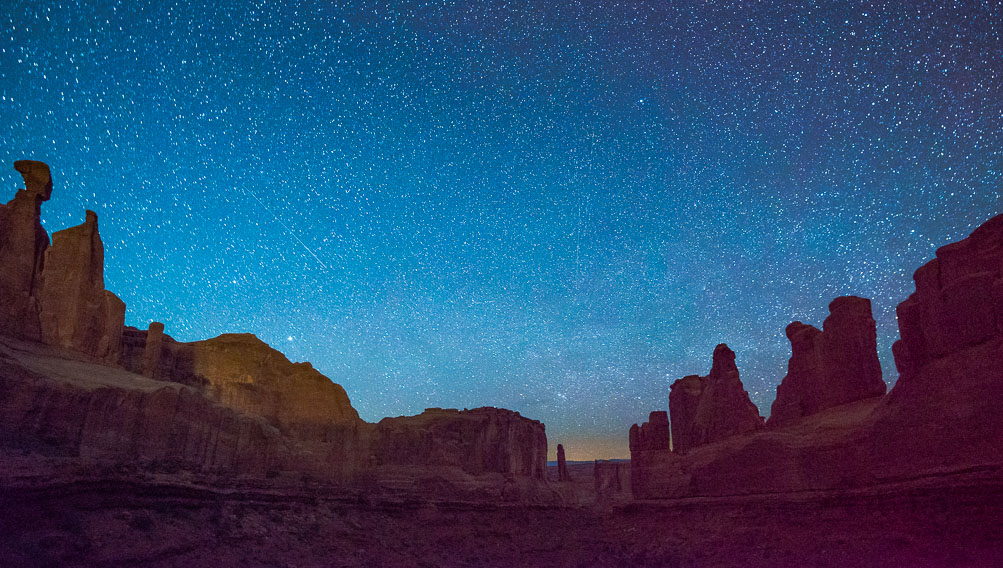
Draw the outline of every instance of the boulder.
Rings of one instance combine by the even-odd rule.
[[[725,343],[715,347],[711,371],[707,377],[688,376],[675,382],[670,388],[670,411],[672,415],[673,451],[684,453],[695,447],[719,441],[734,435],[757,431],[763,427],[763,420],[742,384],[735,361],[735,354]]]
[[[882,379],[880,363],[877,356],[876,327],[872,317],[870,300],[848,296],[834,299],[829,306],[830,314],[823,323],[823,330],[795,321],[786,328],[786,334],[791,343],[792,355],[788,364],[788,372],[778,387],[768,424],[772,426],[782,426],[829,408],[885,394],[886,386]]]

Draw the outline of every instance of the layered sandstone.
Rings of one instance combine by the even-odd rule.
[[[87,210],[84,224],[53,233],[51,246],[46,250],[40,290],[38,296],[42,342],[93,356],[98,359],[114,363],[118,361],[125,314],[125,303],[104,288],[104,252],[98,229],[97,214]]]
[[[688,376],[675,382],[670,388],[669,402],[672,434],[672,447],[675,452],[684,453],[695,447],[715,442],[736,435],[755,431],[762,428],[764,421],[742,385],[735,359],[735,353],[724,343],[715,348],[711,370],[707,377]]]
[[[639,499],[840,490],[919,480],[934,484],[971,471],[999,471],[1003,466],[1003,410],[996,395],[1003,392],[1003,215],[984,223],[965,240],[938,249],[936,258],[915,273],[916,291],[898,307],[901,338],[893,348],[900,377],[888,394],[834,405],[803,416],[781,427],[730,437],[718,443],[696,447],[684,455],[667,451],[632,454],[633,494]],[[876,378],[870,362],[851,362],[854,345],[870,351],[870,324],[860,301],[852,300],[856,309],[833,305],[832,312],[849,311],[857,322],[837,321],[844,328],[843,367],[861,375],[871,368],[870,383]],[[798,354],[820,353],[819,340],[831,328],[828,319],[823,332],[801,325],[787,329]],[[793,370],[823,369],[834,360],[817,357],[813,367],[798,359]]]
[[[791,343],[792,354],[788,364],[788,371],[778,388],[768,424],[772,426],[783,426],[828,408],[885,394],[886,386],[882,379],[880,363],[877,356],[876,325],[871,313],[871,302],[864,298],[848,296],[834,299],[829,306],[830,315],[823,322],[823,330],[795,321],[786,328],[786,334]]]
[[[22,174],[26,188],[17,191],[13,199],[0,207],[0,264],[3,268],[0,272],[0,333],[39,341],[41,333],[38,317],[37,292],[45,252],[49,245],[48,235],[42,227],[40,214],[42,202],[48,200],[51,194],[52,184],[48,166],[41,162],[23,160],[15,162],[15,168]]]
[[[473,475],[492,473],[505,474],[544,480],[546,473],[547,444],[544,423],[525,418],[516,412],[490,407],[468,410],[431,408],[416,416],[385,418],[380,421],[371,435],[371,459],[374,466],[406,466],[418,469],[425,467],[453,467]]]
[[[86,460],[100,460],[125,463],[167,463],[195,471],[255,475],[283,466],[287,452],[284,440],[276,429],[263,420],[246,416],[208,400],[197,391],[182,385],[152,381],[113,368],[0,345],[0,426],[7,440],[16,439],[19,452],[44,455],[77,456]]]

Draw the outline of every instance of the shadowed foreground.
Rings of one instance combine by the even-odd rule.
[[[170,476],[128,475],[119,480],[63,482],[32,488],[4,488],[0,503],[3,509],[0,563],[5,566],[406,566],[893,566],[1003,566],[999,529],[1003,524],[1003,485],[999,471],[977,471],[938,480],[931,479],[854,491],[772,496],[708,498],[639,502],[613,508],[498,506],[468,503],[441,503],[338,492],[324,485],[296,482],[277,492],[276,484],[209,488],[170,482]]]

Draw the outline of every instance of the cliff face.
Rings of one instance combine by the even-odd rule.
[[[764,422],[742,385],[735,361],[735,353],[724,344],[715,347],[711,371],[707,377],[689,376],[675,382],[670,388],[669,404],[672,430],[673,450],[682,454],[697,446],[722,440],[728,437],[761,429]]]
[[[98,231],[97,214],[87,210],[85,223],[54,233],[51,246],[46,250],[38,297],[41,338],[44,343],[91,355],[98,359],[113,363],[118,362],[126,305],[114,294],[104,289],[104,250]]]
[[[488,407],[469,410],[429,409],[416,416],[392,418],[385,418],[379,422],[371,436],[371,458],[375,466],[445,466],[458,468],[469,474],[501,473],[544,480],[546,473],[547,442],[544,425],[538,421],[527,419],[512,411]]]
[[[26,160],[15,162],[15,167],[23,176],[26,188],[18,191],[13,200],[0,208],[0,263],[4,268],[0,283],[0,334],[42,342],[79,352],[97,360],[117,363],[125,310],[125,304],[113,294],[104,289],[103,268],[103,246],[98,233],[96,213],[87,210],[85,224],[54,233],[52,247],[40,221],[41,202],[49,200],[52,190],[50,170],[44,163]]]
[[[543,424],[507,410],[483,408],[462,412],[431,410],[418,416],[386,419],[375,425],[362,422],[343,388],[305,363],[294,363],[251,334],[231,334],[184,344],[165,334],[163,323],[153,322],[146,331],[124,327],[125,304],[103,286],[104,251],[95,214],[88,210],[84,224],[54,233],[52,246],[40,223],[40,203],[50,197],[52,186],[48,167],[40,162],[16,162],[27,184],[10,203],[0,207],[0,355],[0,450],[20,445],[24,451],[115,463],[170,462],[192,471],[258,475],[278,471],[304,472],[337,483],[370,483],[421,493],[432,491],[424,485],[430,478],[442,497],[450,498],[459,484],[473,493],[513,499],[538,498],[545,478],[547,445]]]
[[[917,270],[914,276],[916,291],[897,307],[901,338],[892,347],[900,377],[880,408],[873,427],[871,452],[881,457],[890,471],[904,471],[920,467],[941,468],[959,464],[1003,463],[1003,409],[998,402],[1003,389],[1003,218],[1002,214],[991,219],[976,229],[967,239],[937,249],[936,258]]]
[[[52,184],[48,166],[40,162],[28,161],[17,161],[14,166],[23,176],[26,187],[18,191],[11,201],[0,207],[0,265],[3,269],[0,273],[0,333],[7,335],[39,341],[41,334],[38,318],[37,292],[44,254],[49,245],[49,238],[41,225],[40,214],[42,202],[50,199]]]
[[[284,441],[276,429],[264,421],[246,416],[209,401],[197,391],[181,385],[151,381],[121,371],[90,363],[56,358],[37,353],[0,346],[0,428],[8,439],[13,436],[21,452],[36,452],[42,455],[78,456],[83,459],[131,463],[139,461],[169,463],[188,469],[221,473],[260,475],[272,468],[282,468],[287,451]]]
[[[996,395],[1003,392],[1003,215],[987,221],[965,240],[938,249],[936,259],[916,270],[916,291],[898,307],[901,338],[892,348],[901,377],[886,396],[866,396],[880,390],[879,377],[871,356],[874,351],[870,308],[860,299],[836,299],[822,331],[796,322],[786,330],[792,343],[792,359],[778,401],[782,419],[774,428],[735,436],[691,449],[687,454],[665,451],[632,453],[633,490],[635,498],[664,498],[860,488],[887,482],[926,479],[929,483],[968,471],[991,471],[1003,467],[1003,410]],[[680,384],[680,393],[697,390]]]
[[[831,407],[885,394],[886,386],[881,377],[881,369],[877,355],[876,326],[871,314],[870,300],[856,297],[840,297],[831,302],[829,308],[830,314],[823,323],[823,330],[794,321],[786,328],[786,334],[791,343],[792,353],[788,366],[788,372],[778,387],[768,424],[772,427],[782,426]]]

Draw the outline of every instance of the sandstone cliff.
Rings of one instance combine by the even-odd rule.
[[[665,451],[632,453],[633,494],[641,499],[849,489],[921,479],[929,483],[968,471],[1003,471],[1003,409],[997,400],[1003,386],[1003,215],[984,223],[965,240],[938,249],[936,258],[915,273],[916,291],[898,307],[901,338],[893,348],[900,377],[888,394],[844,403],[831,397],[832,405],[775,428],[732,437],[692,449],[686,455]],[[823,332],[799,324],[788,328],[795,356],[791,366],[794,373],[825,370],[836,362],[844,371],[840,384],[866,385],[861,375],[876,387],[873,363],[852,361],[854,351],[863,345],[869,360],[871,325],[860,300],[852,299],[857,308],[834,302],[833,314],[845,310],[857,314],[835,322],[843,329],[839,349],[844,359],[819,357],[819,344],[832,326],[827,318]],[[815,361],[805,362],[799,356],[815,353]],[[812,390],[805,387],[800,395],[804,401]]]
[[[682,454],[699,445],[711,443],[736,435],[755,431],[762,428],[763,420],[743,387],[735,361],[735,353],[724,344],[715,347],[711,371],[707,377],[689,376],[679,380],[670,387],[669,401],[673,450]]]
[[[15,168],[22,174],[26,187],[18,191],[11,201],[0,207],[0,265],[3,269],[0,273],[0,333],[7,335],[35,340],[40,340],[41,334],[38,318],[37,292],[44,254],[49,245],[48,235],[42,227],[40,215],[41,203],[51,197],[52,185],[49,169],[44,163],[22,160],[15,163]]]
[[[796,321],[787,326],[786,334],[791,343],[792,354],[788,366],[788,371],[778,388],[768,424],[772,427],[782,426],[831,407],[885,394],[886,386],[881,377],[881,369],[877,354],[876,325],[871,315],[870,300],[856,297],[840,297],[831,302],[829,308],[830,314],[823,323],[823,331]]]

